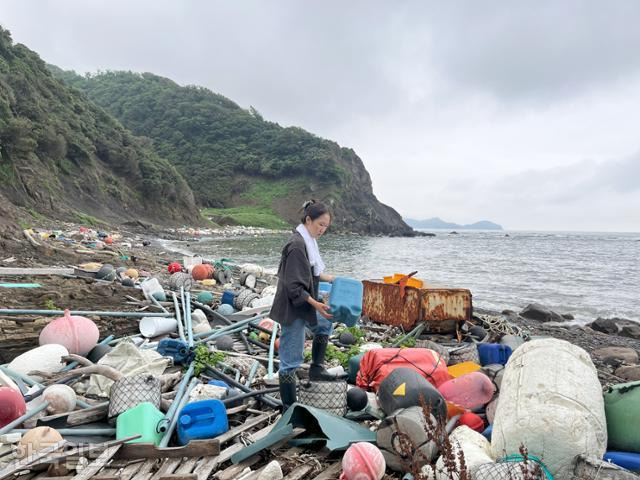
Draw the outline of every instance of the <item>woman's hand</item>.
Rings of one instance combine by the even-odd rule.
[[[319,280],[324,282],[333,283],[335,279],[335,276],[333,275],[327,274],[323,274],[319,276]]]
[[[320,315],[327,319],[332,319],[333,315],[330,312],[330,306],[316,300],[314,300],[312,304],[312,305]]]

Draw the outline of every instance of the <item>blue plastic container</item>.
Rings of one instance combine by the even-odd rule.
[[[177,431],[178,442],[182,445],[186,445],[192,440],[213,438],[229,430],[226,407],[220,400],[214,399],[190,403],[184,406],[179,415]]]
[[[488,425],[490,426],[486,427],[482,434],[488,441],[491,441],[492,433],[492,425]]]
[[[332,321],[342,323],[348,326],[354,326],[357,322],[362,312],[363,286],[362,282],[354,279],[343,277],[338,277],[334,279],[331,291],[330,299],[329,303],[333,317]]]
[[[221,303],[230,305],[233,307],[235,297],[235,293],[232,291],[224,291],[221,299]]]
[[[604,455],[604,460],[612,463],[633,472],[640,472],[640,453],[629,452],[615,451],[607,451]]]
[[[332,284],[328,282],[319,282],[318,290],[321,296],[324,293],[328,294],[330,293],[332,288]]]
[[[487,343],[479,343],[477,346],[481,365],[483,366],[491,364],[500,364],[505,365],[511,355],[512,351],[510,347],[506,345]]]
[[[190,349],[187,343],[183,341],[175,339],[161,339],[157,347],[157,352],[164,356],[173,357],[174,364],[178,365],[190,363],[195,356],[194,350]]]
[[[228,384],[225,382],[221,380],[217,379],[213,379],[208,381],[208,384],[218,386],[229,389],[230,388]]]

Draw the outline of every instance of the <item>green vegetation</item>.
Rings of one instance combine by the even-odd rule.
[[[193,190],[199,203],[205,207],[228,208],[240,203],[272,207],[272,200],[290,195],[292,185],[307,184],[311,181],[324,186],[341,185],[348,176],[343,164],[351,151],[296,127],[283,128],[276,123],[265,121],[255,109],[244,110],[232,101],[205,88],[192,86],[181,87],[170,80],[149,73],[107,72],[84,76],[51,67],[55,74],[73,86],[82,90],[94,101],[106,109],[136,134],[152,139],[157,152],[171,161],[185,177]]]
[[[223,353],[218,351],[212,352],[207,345],[202,344],[194,349],[195,357],[194,364],[195,362],[194,373],[195,376],[199,375],[207,366],[215,366],[218,362],[223,361],[227,356]]]
[[[75,221],[85,226],[94,227],[92,228],[106,227],[107,223],[94,217],[90,215],[81,213],[82,212],[74,212]]]
[[[287,229],[291,225],[269,208],[264,207],[243,206],[231,208],[207,208],[200,210],[205,217],[209,216],[220,217],[228,217],[239,225],[259,227],[271,229]]]
[[[14,45],[9,32],[0,27],[0,181],[0,190],[10,201],[41,212],[45,210],[68,214],[74,210],[93,213],[106,212],[117,218],[122,211],[148,214],[147,218],[160,218],[167,213],[183,220],[197,218],[197,212],[190,189],[173,166],[156,153],[148,140],[135,137],[110,115],[87,99],[85,95],[54,77],[39,56],[21,44]],[[128,206],[122,205],[122,199],[131,199]]]
[[[43,302],[43,308],[46,310],[59,310],[59,309],[55,304],[52,299],[48,298],[45,298]]]

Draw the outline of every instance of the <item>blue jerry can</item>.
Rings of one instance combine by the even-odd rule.
[[[185,405],[179,414],[177,432],[178,442],[182,445],[186,445],[192,440],[213,438],[229,430],[226,408],[224,404],[219,400],[215,399],[193,402]]]
[[[190,349],[187,343],[183,341],[175,339],[162,339],[158,344],[157,351],[160,355],[172,357],[175,365],[190,363],[195,356],[195,354],[192,349]]]
[[[329,303],[333,317],[332,321],[342,323],[348,326],[354,326],[357,322],[362,312],[363,286],[362,282],[351,278],[342,277],[338,277],[334,279],[331,290]]]
[[[483,366],[493,364],[500,364],[505,365],[511,355],[512,351],[509,346],[505,345],[490,343],[478,343],[477,346],[481,365]]]

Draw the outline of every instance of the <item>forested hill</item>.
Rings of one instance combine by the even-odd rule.
[[[136,219],[165,224],[191,223],[200,219],[191,190],[173,166],[154,151],[148,140],[137,138],[105,111],[88,100],[85,95],[54,77],[37,54],[20,44],[13,44],[9,31],[0,28],[0,200],[3,219],[0,224],[6,225],[7,217],[23,214],[80,221],[96,218],[117,222]]]
[[[298,209],[306,198],[316,198],[329,203],[334,213],[333,230],[378,234],[405,235],[414,233],[395,210],[379,202],[373,194],[370,177],[361,160],[354,151],[294,127],[284,128],[275,123],[267,121],[254,109],[244,110],[232,101],[205,88],[192,86],[183,87],[170,80],[149,73],[109,72],[83,76],[51,67],[54,74],[87,94],[89,98],[120,120],[133,133],[151,138],[158,154],[172,162],[189,183],[200,205],[210,208],[215,220],[224,220],[224,214],[244,213],[262,215],[280,222],[283,226],[296,223],[300,216]]]

